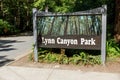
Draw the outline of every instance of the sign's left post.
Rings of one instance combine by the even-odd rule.
[[[34,43],[34,61],[37,62],[38,62],[38,53],[37,40],[37,27],[36,23],[37,17],[36,19],[37,13],[37,9],[35,8],[33,8],[32,12],[33,10],[33,31]]]

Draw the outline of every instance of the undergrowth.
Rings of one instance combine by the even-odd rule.
[[[111,39],[107,41],[106,45],[107,59],[109,60],[110,59],[114,60],[120,57],[120,44],[117,44],[114,39]]]
[[[101,63],[100,56],[101,55],[96,55],[98,54],[94,55],[93,55],[89,53],[86,53],[90,51],[85,52],[78,50],[73,50],[69,51],[71,50],[66,50],[66,54],[61,54],[57,51],[61,51],[58,49],[47,49],[41,48],[39,49],[38,58],[39,62],[44,63],[52,63],[67,64],[82,65],[87,65],[92,64],[90,65],[96,64],[100,64]],[[33,59],[32,55],[33,57],[32,53],[29,58],[32,60],[33,60]],[[75,52],[75,54],[69,53],[67,52]]]

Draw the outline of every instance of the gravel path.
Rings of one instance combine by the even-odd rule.
[[[21,36],[17,37],[1,37],[0,40],[0,62],[1,64],[0,65],[3,65],[7,62],[9,62],[17,59],[23,56],[27,53],[31,51],[32,49],[33,40],[33,36]]]

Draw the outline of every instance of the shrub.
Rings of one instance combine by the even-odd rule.
[[[0,35],[6,35],[15,33],[15,28],[6,21],[5,21],[1,19],[0,20]]]
[[[52,63],[67,64],[69,64],[80,65],[78,64],[87,65],[91,64],[89,65],[100,64],[101,63],[100,56],[101,55],[91,55],[87,53],[82,51],[83,52],[79,52],[79,54],[73,54],[73,56],[69,56],[65,54],[56,53],[51,51],[51,49],[47,49],[39,48],[39,52],[38,56],[39,62]]]
[[[120,47],[119,49],[120,45],[116,43],[114,39],[111,39],[107,41],[107,46],[106,44],[107,48],[107,56],[110,57],[119,57],[120,55]]]

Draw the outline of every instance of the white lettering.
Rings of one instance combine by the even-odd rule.
[[[87,39],[81,38],[81,45],[96,45],[95,40],[93,38],[89,39]]]
[[[61,44],[62,40],[61,42],[60,38],[57,38],[57,43],[60,44]]]
[[[95,41],[92,37],[91,41],[91,45],[96,45],[95,42]]]
[[[42,37],[42,43],[46,44],[44,45],[51,44],[55,44],[55,40],[53,39],[51,39],[47,38],[49,39]]]
[[[81,38],[81,44],[82,46],[84,42],[84,38]]]
[[[60,44],[66,44],[68,47],[70,44],[74,45],[78,45],[78,43],[77,39],[63,39],[59,37],[57,39],[57,43]]]

